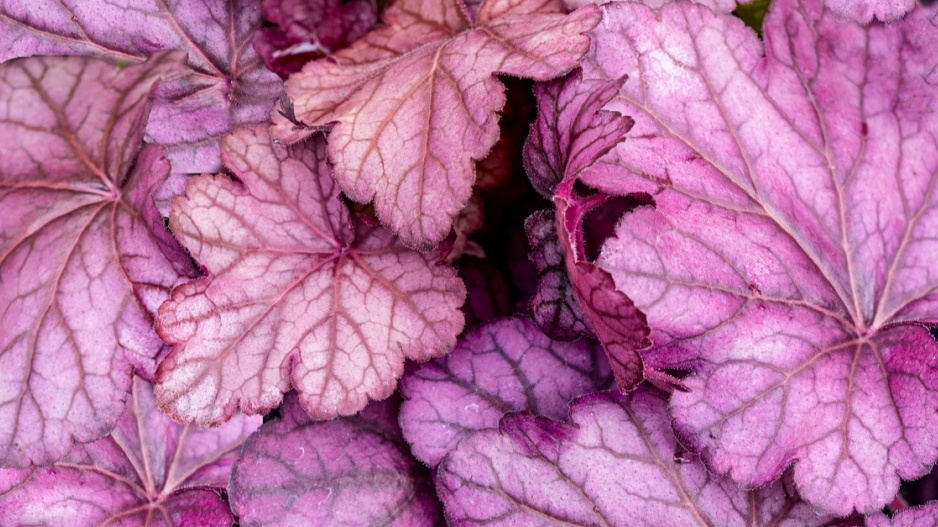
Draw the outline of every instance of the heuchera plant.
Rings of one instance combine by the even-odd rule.
[[[938,523],[938,199],[938,6],[913,0],[141,0],[0,1],[0,525],[489,525],[922,527]]]

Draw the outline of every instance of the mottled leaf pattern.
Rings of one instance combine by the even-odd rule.
[[[505,103],[504,86],[492,76],[494,72],[545,81],[571,70],[590,45],[585,33],[599,21],[598,10],[590,5],[567,16],[560,0],[484,0],[473,17],[460,0],[423,1],[400,0],[385,10],[381,26],[328,59],[310,63],[286,83],[286,92],[292,100],[292,115],[302,126],[274,114],[276,136],[292,142],[334,123],[329,139],[329,156],[335,164],[336,178],[345,193],[358,202],[374,201],[378,217],[409,246],[427,246],[446,237],[453,219],[469,198],[475,178],[475,162],[485,157],[498,138],[498,112]]]
[[[280,94],[282,85],[278,77],[266,68],[251,46],[254,34],[260,22],[259,0],[42,0],[36,1],[0,0],[0,62],[13,58],[40,55],[74,55],[100,58],[121,65],[143,61],[155,51],[176,49],[188,52],[188,62],[195,74],[163,87],[159,92],[147,128],[147,140],[166,146],[175,173],[194,173],[214,171],[219,168],[219,139],[237,125],[258,123],[267,120],[269,109]]]
[[[192,525],[208,527],[229,527],[234,521],[224,495],[231,468],[243,442],[261,423],[261,418],[238,415],[221,427],[210,429],[176,424],[157,410],[151,385],[137,378],[134,382],[126,413],[115,430],[108,436],[89,444],[74,446],[64,459],[48,467],[27,471],[0,469],[0,516],[4,525],[89,525],[165,527]]]
[[[282,418],[265,424],[245,445],[241,458],[235,466],[229,487],[232,506],[244,526],[350,525],[370,525],[414,527],[437,525],[440,512],[428,471],[410,456],[397,423],[397,401],[392,399],[370,403],[360,414],[325,422],[311,422],[293,393],[285,398]]]
[[[938,391],[938,347],[922,324],[938,321],[938,242],[933,235],[938,229],[938,74],[938,10],[917,9],[900,23],[860,27],[825,12],[821,1],[774,0],[764,24],[765,46],[738,19],[686,4],[668,4],[657,12],[639,4],[606,5],[606,21],[593,33],[596,45],[584,63],[584,78],[630,78],[610,108],[634,117],[633,137],[581,176],[582,181],[611,193],[651,195],[655,204],[624,216],[615,238],[606,243],[598,265],[612,273],[617,287],[647,315],[653,348],[644,353],[674,367],[693,367],[697,374],[685,380],[690,392],[674,394],[672,406],[676,429],[686,443],[699,451],[710,469],[750,486],[767,484],[792,463],[799,492],[812,504],[840,514],[875,511],[893,499],[901,479],[915,479],[929,470],[938,454]]]
[[[359,225],[354,231],[326,161],[324,139],[319,135],[291,148],[272,143],[264,127],[238,130],[223,141],[223,160],[239,180],[221,176],[200,176],[190,179],[185,196],[174,200],[170,228],[210,275],[175,288],[171,300],[162,305],[157,322],[158,333],[175,348],[159,367],[156,393],[161,406],[177,419],[208,425],[225,421],[239,407],[248,414],[263,413],[277,406],[291,385],[297,387],[301,404],[317,419],[359,412],[369,400],[388,397],[403,371],[404,359],[425,360],[450,350],[463,326],[464,287],[453,269],[436,263],[432,258],[404,247],[382,228]]]
[[[609,388],[612,382],[611,371],[600,346],[587,340],[570,343],[552,341],[540,332],[530,320],[517,318],[507,318],[492,322],[471,332],[461,339],[454,350],[446,356],[422,365],[404,377],[401,388],[405,401],[401,408],[401,425],[414,453],[422,461],[434,467],[464,437],[475,430],[496,427],[500,418],[506,413],[514,411],[529,411],[537,415],[560,419],[567,415],[569,401],[578,396]]]
[[[754,491],[744,491],[727,479],[711,475],[692,454],[684,452],[671,433],[665,397],[644,387],[627,396],[607,392],[583,397],[572,403],[571,425],[525,413],[507,415],[496,430],[483,430],[468,437],[441,462],[436,481],[451,525],[494,525],[517,526],[551,525],[679,527],[716,525],[729,527],[784,525],[790,527],[824,526],[830,521],[797,498],[791,486],[780,481]]]
[[[105,62],[84,58],[29,58],[6,63],[0,70],[0,219],[0,409],[0,467],[51,463],[65,454],[74,441],[89,442],[111,431],[123,411],[134,368],[151,377],[162,344],[152,328],[152,315],[181,276],[194,271],[158,216],[149,194],[168,174],[169,166],[157,146],[142,148],[143,127],[149,110],[149,94],[155,82],[181,74],[185,69],[181,53],[158,54],[143,64],[119,69]]]

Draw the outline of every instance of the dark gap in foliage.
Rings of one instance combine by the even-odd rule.
[[[629,196],[613,196],[600,205],[587,212],[583,219],[582,225],[585,255],[589,261],[595,261],[599,256],[603,245],[609,237],[614,236],[616,225],[623,216],[639,207],[653,204],[651,197],[647,195],[631,195]]]
[[[901,486],[899,493],[905,500],[909,506],[921,505],[929,501],[938,499],[938,467],[933,467],[930,473],[919,479],[914,481],[904,481]]]
[[[485,260],[490,264],[489,269],[505,278],[507,283],[509,311],[500,315],[510,315],[515,307],[524,310],[537,284],[537,270],[527,258],[528,248],[524,230],[524,222],[531,213],[550,206],[549,202],[539,195],[531,185],[521,163],[523,143],[536,116],[536,103],[533,93],[533,81],[507,77],[498,77],[506,86],[506,103],[501,116],[501,131],[503,138],[511,138],[509,159],[518,161],[511,165],[508,177],[494,188],[488,190],[476,189],[483,203],[484,224],[479,231],[471,235],[471,239],[480,245],[485,253]]]
[[[265,423],[282,418],[282,404],[268,412],[263,416],[263,423]]]
[[[746,25],[755,30],[758,35],[762,38],[762,26],[770,1],[771,0],[756,0],[750,3],[738,5],[733,14],[742,20]]]
[[[923,6],[930,7],[935,5],[938,4],[938,0],[920,0],[920,2]]]

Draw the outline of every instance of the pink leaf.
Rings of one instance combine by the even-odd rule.
[[[932,502],[922,506],[905,509],[896,513],[894,517],[890,518],[881,513],[872,515],[867,518],[866,527],[932,527],[938,524],[938,503]]]
[[[895,496],[900,480],[922,476],[938,457],[938,409],[938,347],[923,325],[938,321],[938,275],[932,262],[938,257],[938,113],[934,112],[938,82],[938,12],[919,9],[900,23],[865,27],[844,23],[824,11],[820,1],[775,0],[764,25],[765,51],[754,33],[737,19],[685,4],[665,6],[658,12],[636,4],[607,5],[605,22],[594,33],[596,45],[584,65],[584,78],[630,78],[611,107],[635,118],[634,136],[580,176],[583,181],[608,193],[653,195],[653,204],[625,216],[604,248],[598,265],[613,274],[617,288],[647,315],[653,347],[642,354],[660,366],[696,368],[697,374],[685,380],[690,392],[675,394],[671,404],[677,432],[702,455],[709,468],[748,486],[766,485],[795,461],[794,480],[807,501],[841,515],[878,510]]]
[[[224,497],[228,477],[242,443],[261,423],[261,417],[238,416],[219,428],[208,429],[176,424],[158,411],[153,397],[152,386],[138,378],[134,380],[132,396],[128,402],[126,413],[115,430],[108,436],[86,445],[74,446],[64,459],[49,467],[36,469],[31,472],[0,468],[0,511],[5,525],[94,525],[149,526],[193,525],[227,527],[234,521]],[[20,482],[13,487],[7,481]]]
[[[833,13],[848,20],[868,25],[874,18],[887,23],[901,18],[913,9],[917,0],[825,0],[826,6]]]
[[[524,413],[507,415],[496,430],[482,430],[466,438],[442,461],[437,474],[437,485],[450,523],[460,525],[582,525],[587,526],[642,525],[661,527],[700,525],[742,526],[749,525],[823,526],[830,520],[799,500],[790,485],[780,481],[748,493],[723,477],[712,476],[692,454],[684,452],[671,433],[665,398],[660,393],[643,387],[626,397],[609,392],[585,396],[573,402],[571,412],[572,425]]]
[[[235,464],[229,488],[233,508],[244,526],[348,525],[435,526],[440,510],[428,473],[409,455],[397,424],[396,405],[393,400],[370,403],[360,414],[327,422],[312,422],[292,393],[285,398],[282,419],[267,423],[246,443],[240,460]]]
[[[422,461],[434,467],[464,437],[475,430],[496,427],[500,418],[507,412],[526,410],[542,416],[558,419],[566,417],[568,402],[574,397],[608,388],[612,381],[611,371],[598,346],[587,340],[570,343],[552,341],[542,334],[529,320],[508,318],[490,323],[467,334],[449,355],[420,366],[402,380],[401,390],[405,400],[401,408],[401,425],[414,453]]]
[[[101,58],[117,64],[138,63],[157,50],[185,50],[194,75],[160,88],[147,128],[147,140],[166,146],[174,173],[194,173],[216,171],[219,167],[219,138],[238,125],[267,121],[270,106],[282,91],[279,77],[266,69],[250,44],[260,21],[259,0],[110,0],[106,2],[83,0],[38,1],[0,0],[0,62],[13,58],[37,55],[74,55]]]
[[[277,406],[291,385],[298,389],[302,406],[317,419],[357,413],[371,399],[388,397],[403,371],[404,359],[425,360],[451,350],[464,322],[459,310],[466,293],[454,270],[403,246],[384,229],[359,225],[355,233],[328,167],[322,135],[314,137],[290,148],[272,143],[264,125],[251,130],[241,128],[223,140],[222,158],[239,181],[223,176],[200,176],[190,179],[185,196],[174,200],[169,226],[210,275],[175,288],[171,299],[162,305],[157,322],[158,333],[175,348],[159,367],[156,393],[161,406],[177,419],[215,425],[228,419],[239,406],[247,414],[263,413]]]
[[[259,29],[254,41],[254,47],[269,69],[286,78],[289,74],[299,71],[305,63],[329,55],[346,47],[367,32],[378,21],[374,0],[261,0],[261,7],[264,18],[272,23],[273,27]]]
[[[0,229],[0,305],[4,306],[0,331],[0,467],[48,464],[62,457],[74,441],[89,442],[109,432],[123,412],[133,369],[152,377],[162,344],[152,329],[152,315],[181,276],[193,273],[187,257],[165,228],[149,195],[170,170],[158,147],[140,147],[153,83],[184,72],[182,53],[159,53],[145,63],[120,69],[92,58],[32,58],[9,62],[0,69]]]
[[[336,178],[345,193],[358,202],[374,201],[378,217],[409,246],[425,246],[445,238],[454,218],[469,198],[475,177],[475,162],[485,157],[498,138],[498,113],[505,103],[504,86],[493,77],[494,73],[546,80],[572,69],[590,45],[585,33],[599,22],[599,10],[591,5],[566,16],[560,0],[485,0],[472,18],[461,0],[422,1],[398,0],[383,13],[384,24],[330,58],[308,64],[285,84],[299,127],[275,114],[276,136],[292,142],[334,124],[329,137],[329,156],[335,164]]]

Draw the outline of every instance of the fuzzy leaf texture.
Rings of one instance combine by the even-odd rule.
[[[293,143],[317,130],[332,126],[329,136],[329,157],[335,164],[336,179],[344,192],[356,202],[374,202],[378,218],[408,246],[427,246],[442,240],[470,196],[475,177],[475,162],[484,158],[499,137],[498,113],[505,104],[504,86],[492,76],[496,73],[540,80],[552,79],[575,67],[590,45],[586,33],[599,22],[599,9],[589,5],[567,16],[561,0],[484,0],[472,15],[461,0],[398,0],[383,12],[383,25],[327,59],[310,63],[286,82],[286,92],[293,104],[283,112],[292,122],[275,112],[275,136]]]
[[[373,525],[411,527],[438,525],[440,510],[429,472],[411,457],[397,422],[397,400],[393,399],[371,403],[359,414],[326,422],[311,422],[293,393],[285,398],[282,418],[265,424],[245,445],[241,458],[235,465],[229,486],[232,507],[244,526],[340,525],[344,526]]]
[[[643,386],[627,396],[609,392],[585,396],[571,403],[572,425],[524,413],[506,415],[496,429],[481,430],[466,438],[443,460],[437,474],[437,483],[450,525],[489,525],[522,526],[551,525],[680,527],[716,525],[730,527],[784,525],[790,527],[827,526],[832,517],[819,516],[815,510],[799,499],[787,482],[779,481],[758,490],[744,491],[728,479],[710,474],[692,454],[684,452],[671,433],[666,400],[662,394]]]
[[[172,78],[185,72],[182,53],[160,53],[144,63],[119,69],[105,62],[86,58],[30,58],[9,62],[0,69],[0,227],[0,423],[0,466],[24,467],[29,464],[48,464],[64,456],[73,442],[89,442],[109,433],[123,413],[134,369],[152,378],[162,344],[152,328],[152,315],[182,277],[193,273],[187,257],[166,229],[149,195],[170,172],[159,147],[141,145],[151,89],[158,80]]]
[[[262,17],[274,26],[259,29],[253,44],[255,49],[264,60],[267,67],[285,78],[298,71],[309,61],[321,58],[346,47],[368,31],[378,21],[374,0],[261,0]]]
[[[817,0],[774,0],[764,23],[765,50],[753,32],[736,19],[685,3],[670,4],[656,11],[641,5],[621,3],[605,6],[605,22],[593,34],[595,46],[584,63],[584,78],[630,78],[610,107],[636,119],[631,138],[581,175],[581,181],[610,193],[652,195],[654,207],[640,207],[619,222],[616,237],[607,241],[597,264],[613,275],[617,289],[646,314],[653,346],[642,353],[646,361],[658,367],[693,368],[697,374],[686,379],[687,393],[676,393],[670,403],[677,433],[715,471],[749,487],[768,484],[794,462],[794,480],[802,496],[816,506],[841,515],[878,510],[894,497],[901,479],[914,479],[928,472],[938,452],[938,349],[926,326],[938,322],[938,242],[933,235],[938,229],[938,47],[938,11],[919,8],[897,24],[861,27],[835,17]]]
[[[462,438],[479,429],[497,427],[500,418],[506,413],[514,411],[529,411],[537,415],[558,419],[566,418],[569,401],[577,396],[610,388],[612,381],[611,371],[600,347],[589,340],[569,343],[552,341],[540,332],[532,322],[517,318],[508,318],[494,321],[467,334],[450,354],[420,366],[405,376],[400,387],[405,400],[401,407],[401,427],[416,457],[431,466],[435,466]]]
[[[194,75],[166,86],[160,90],[147,127],[147,141],[165,145],[174,173],[194,173],[216,171],[219,167],[219,139],[237,125],[266,122],[270,107],[281,93],[282,83],[275,74],[267,70],[250,44],[260,23],[260,1],[254,0],[46,0],[38,1],[0,0],[0,62],[13,58],[37,55],[74,55],[100,58],[121,65],[143,61],[155,51],[176,49],[188,52],[188,64],[194,71]]]
[[[196,525],[208,527],[229,527],[234,521],[225,498],[225,486],[241,445],[261,423],[261,418],[239,415],[221,427],[208,429],[174,423],[157,409],[150,384],[136,377],[125,415],[111,434],[92,443],[74,446],[64,459],[50,466],[29,471],[0,468],[0,515],[4,525],[101,525],[135,527]]]
[[[826,7],[836,15],[848,20],[864,24],[870,24],[874,19],[886,22],[891,22],[901,18],[914,8],[916,0],[825,0]]]
[[[159,367],[156,394],[161,407],[177,419],[211,426],[227,420],[239,406],[247,414],[263,413],[279,405],[283,394],[293,386],[299,391],[300,404],[316,419],[351,414],[364,408],[369,398],[382,399],[390,395],[403,371],[404,359],[425,360],[451,350],[465,321],[460,310],[466,290],[453,269],[405,247],[384,229],[351,222],[332,177],[321,134],[293,147],[273,144],[264,125],[252,129],[240,128],[223,141],[222,159],[238,180],[223,176],[200,176],[190,179],[185,196],[174,199],[169,227],[207,271],[209,276],[179,286],[161,307],[156,325],[161,338],[175,347]]]

